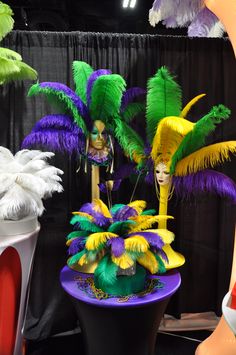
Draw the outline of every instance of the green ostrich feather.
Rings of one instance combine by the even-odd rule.
[[[154,209],[148,209],[150,210],[146,210],[141,213],[141,215],[153,215],[153,217],[156,213],[156,210]]]
[[[74,264],[78,263],[81,258],[86,252],[86,250],[83,250],[78,253],[74,255],[69,259],[68,264],[70,266],[74,265]]]
[[[81,216],[75,215],[77,216],[73,216],[70,222],[72,225],[76,225],[74,224],[79,223],[80,229],[84,231],[97,232],[101,232],[105,231],[94,223],[92,222],[87,218],[83,216]]]
[[[168,116],[178,116],[180,115],[182,103],[181,104],[182,95],[180,86],[176,83],[166,67],[161,67],[157,72],[155,76],[148,80],[148,84],[147,101],[146,118],[147,126],[147,137],[150,143],[152,143],[156,130],[158,124],[161,119]]]
[[[132,226],[136,224],[136,222],[132,220],[127,220],[125,221],[120,221],[114,222],[110,227],[109,225],[108,232],[109,232],[117,234],[121,236],[128,233],[131,227]]]
[[[166,272],[166,268],[163,261],[159,255],[155,254],[154,254],[156,259],[158,263],[158,273],[161,274]]]
[[[122,114],[122,117],[123,119],[126,123],[130,123],[134,117],[140,113],[144,113],[145,111],[145,103],[129,103],[126,108]]]
[[[69,240],[75,238],[82,237],[86,237],[91,233],[84,231],[74,231],[70,233],[69,233],[66,238],[66,240]]]
[[[25,63],[21,61],[17,60],[12,60],[4,58],[0,58],[0,84],[5,84],[11,81],[16,80],[27,80],[25,79],[33,80],[37,79],[37,73],[35,70]]]
[[[125,206],[127,205],[124,204],[116,204],[112,206],[110,210],[111,214],[114,216],[115,213],[119,210]]]
[[[135,154],[139,156],[145,155],[144,154],[144,143],[142,138],[129,126],[124,122],[117,118],[115,121],[115,135],[119,143],[124,151],[126,155],[128,155],[131,160],[133,160],[133,155]]]
[[[112,285],[116,282],[117,278],[117,274],[118,266],[114,263],[111,260],[110,256],[106,255],[101,259],[95,271],[95,277],[100,279],[99,280],[99,283],[101,288],[103,284],[106,285]]]
[[[13,29],[14,21],[12,17],[13,16],[13,12],[11,8],[8,5],[1,2],[0,3],[0,40],[1,40]]]
[[[113,120],[119,113],[122,95],[125,89],[125,81],[120,75],[116,74],[111,74],[107,75],[103,75],[97,78],[94,83],[91,93],[90,114],[93,120],[102,120],[105,124],[107,126],[113,127]]]
[[[188,133],[183,140],[175,153],[173,157],[170,169],[170,173],[174,175],[176,165],[180,160],[201,148],[206,144],[206,139],[210,133],[214,131],[217,125],[221,123],[224,120],[228,119],[230,115],[230,110],[223,105],[217,105],[219,106],[214,106],[208,114],[200,119],[194,126],[193,130]]]
[[[15,60],[21,61],[22,59],[21,55],[18,53],[10,49],[6,48],[4,48],[0,47],[0,57],[3,58]]]
[[[39,94],[44,94],[50,103],[51,103],[58,107],[60,105],[64,107],[64,112],[65,112],[69,111],[73,117],[78,126],[83,130],[84,134],[88,135],[87,128],[83,119],[79,113],[77,108],[74,104],[72,100],[62,91],[47,87],[40,87],[39,83],[36,84],[32,85],[28,92],[28,96],[30,97]]]
[[[87,83],[88,79],[93,72],[93,70],[91,66],[85,62],[79,61],[74,61],[72,65],[73,77],[73,78],[75,85],[75,91],[77,95],[81,98],[84,103],[86,103],[86,95]]]

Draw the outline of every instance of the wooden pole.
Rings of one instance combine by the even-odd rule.
[[[100,199],[100,194],[99,185],[98,187],[100,177],[99,166],[92,165],[91,168],[91,195],[92,199]]]

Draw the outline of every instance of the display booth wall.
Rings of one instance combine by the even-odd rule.
[[[183,90],[183,105],[195,96],[205,92],[207,96],[194,106],[188,118],[194,122],[208,112],[213,105],[223,103],[232,110],[231,118],[218,128],[210,138],[209,143],[236,139],[236,111],[235,88],[236,71],[235,60],[231,45],[227,39],[191,39],[186,37],[170,36],[71,32],[70,33],[13,31],[1,44],[16,51],[22,55],[24,61],[37,70],[40,82],[47,81],[57,81],[74,88],[72,80],[72,60],[87,61],[95,69],[106,68],[122,75],[130,86],[146,87],[147,79],[155,74],[159,67],[165,65],[176,77]],[[169,205],[169,214],[174,216],[175,220],[168,223],[168,228],[175,233],[176,239],[172,246],[186,257],[186,263],[181,268],[182,284],[180,289],[172,298],[166,312],[178,318],[181,313],[213,311],[220,316],[222,299],[228,290],[232,257],[236,208],[218,197],[205,196],[186,202],[178,201],[173,197]],[[45,203],[46,210],[40,221],[42,226],[37,245],[32,276],[29,303],[24,333],[27,339],[44,339],[54,334],[63,332],[76,328],[77,320],[69,298],[61,288],[59,280],[59,274],[67,259],[67,249],[65,245],[65,237],[72,229],[69,223],[72,211],[79,209],[82,204],[89,201],[91,197],[90,180],[90,171],[85,175],[82,165],[80,171],[76,173],[78,163],[74,159],[57,153],[53,164],[64,171],[63,179],[64,193],[56,195]],[[14,152],[20,149],[22,140],[31,130],[34,124],[44,115],[55,112],[42,96],[27,98],[27,92],[32,82],[26,81],[6,85],[0,88],[0,144],[10,149]],[[141,182],[136,189],[135,198],[147,200],[150,207],[157,207],[158,203],[154,188]],[[129,180],[123,182],[119,191],[114,193],[113,202],[129,202],[133,186]],[[231,163],[224,164],[221,171],[236,181],[236,160],[233,156]],[[145,124],[144,117],[140,116],[133,123],[143,135]],[[115,159],[115,167],[125,162],[118,148]]]

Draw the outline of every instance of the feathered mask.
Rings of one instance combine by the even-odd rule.
[[[6,48],[0,48],[0,85],[4,84],[10,81],[17,80],[21,80],[28,79],[35,80],[37,77],[37,72],[32,68],[28,65],[22,61],[21,55],[14,51]],[[13,13],[10,7],[6,4],[0,2],[0,41],[13,29],[14,21],[12,17]]]
[[[164,163],[168,172],[172,178],[172,182],[178,195],[186,198],[201,192],[211,192],[216,193],[223,197],[228,197],[235,202],[236,200],[236,191],[235,184],[229,178],[222,174],[209,169],[221,164],[230,159],[230,154],[236,153],[236,141],[222,142],[206,145],[207,138],[216,129],[217,125],[222,124],[225,120],[229,118],[230,110],[222,105],[215,106],[204,116],[195,123],[186,119],[190,109],[199,100],[206,94],[199,95],[194,98],[182,109],[182,93],[180,87],[165,67],[161,67],[153,77],[148,82],[146,116],[146,133],[148,144],[147,150],[142,150],[143,144],[139,145],[139,149],[133,152],[132,160],[135,158],[140,167],[144,169],[151,169],[148,174],[153,176],[153,169],[160,163]],[[137,133],[133,132],[133,140],[138,144]]]
[[[50,103],[54,104],[61,112],[61,114],[45,116],[36,124],[32,131],[24,140],[22,146],[27,147],[34,146],[38,144],[45,146],[54,151],[61,151],[71,154],[81,155],[93,164],[98,165],[110,165],[113,153],[112,137],[115,133],[119,126],[128,122],[138,113],[144,110],[144,105],[137,102],[133,102],[136,97],[144,93],[144,90],[137,88],[132,88],[126,91],[126,84],[123,78],[117,74],[113,74],[108,70],[102,69],[94,71],[89,64],[79,61],[74,61],[72,66],[75,91],[63,84],[55,82],[45,82],[36,84],[31,87],[29,91],[29,96],[37,95],[42,93],[46,96]]]

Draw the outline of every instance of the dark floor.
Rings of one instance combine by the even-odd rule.
[[[198,331],[163,333],[158,333],[156,346],[156,350],[155,355],[194,355],[196,349],[200,342],[202,341],[210,335],[210,332],[206,330]],[[83,345],[82,335],[80,334],[71,335],[54,337],[40,342],[28,342],[27,345],[26,355],[68,355],[72,354],[81,355],[85,355],[85,351]],[[129,355],[135,355],[134,353]]]

